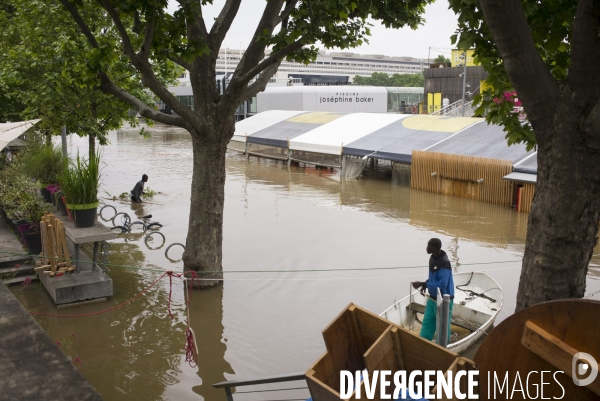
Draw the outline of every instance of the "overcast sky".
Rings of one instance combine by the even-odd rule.
[[[435,58],[439,54],[445,54],[449,59],[451,46],[450,37],[457,28],[457,17],[448,7],[448,0],[437,0],[434,4],[427,6],[424,17],[426,21],[418,30],[414,31],[409,28],[399,30],[387,29],[374,21],[371,31],[370,43],[354,49],[348,50],[356,53],[367,54],[381,54],[389,56],[409,56],[421,58],[427,58],[431,47],[431,58]],[[223,46],[235,49],[246,48],[250,40],[266,4],[265,0],[243,0],[235,20],[225,39]],[[205,7],[204,11],[206,24],[210,28],[213,20],[218,14],[226,0],[214,0],[214,5]],[[172,0],[170,9],[173,9],[174,2]]]

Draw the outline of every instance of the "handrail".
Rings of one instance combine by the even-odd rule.
[[[214,388],[226,388],[238,386],[243,386],[260,384],[273,383],[292,381],[303,380],[306,378],[304,373],[297,373],[293,374],[281,375],[265,377],[257,379],[241,380],[237,380],[225,381],[214,384],[213,385]]]
[[[304,373],[295,373],[297,374],[292,374],[272,376],[255,379],[241,380],[237,380],[225,381],[214,384],[213,385],[214,388],[224,388],[226,395],[228,401],[233,401],[233,394],[231,391],[231,387],[245,386],[254,385],[274,383],[287,382],[292,381],[305,380],[306,378]],[[287,389],[277,389],[283,391]],[[256,392],[262,392],[261,390]]]

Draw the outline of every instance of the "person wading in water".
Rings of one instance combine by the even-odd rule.
[[[437,299],[438,287],[442,295],[446,294],[450,295],[449,316],[449,323],[451,319],[454,295],[454,284],[450,262],[445,251],[441,250],[442,244],[440,239],[433,238],[428,241],[426,252],[431,255],[429,262],[429,277],[427,281],[423,282],[413,282],[412,287],[422,292],[428,290],[429,295],[423,320],[420,336],[431,341],[436,331],[436,321]],[[450,330],[448,330],[448,344],[450,341]]]
[[[141,181],[137,182],[133,190],[132,190],[130,195],[133,202],[142,202],[141,199],[141,195],[143,195],[144,185],[148,180],[148,176],[144,173]]]

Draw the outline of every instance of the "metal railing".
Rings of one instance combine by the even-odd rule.
[[[306,382],[305,373],[298,373],[294,374],[280,375],[248,380],[235,380],[220,382],[212,385],[215,388],[224,388],[228,401],[234,401],[233,396],[235,394],[264,393],[272,394],[274,392],[283,392],[293,390],[298,390],[309,389],[306,385],[302,387],[284,388],[272,389],[272,388],[260,390],[240,391],[232,393],[231,388],[234,387],[238,387],[265,384],[279,383],[297,381],[304,381],[304,385]],[[306,401],[307,397],[302,398],[277,398],[277,401]]]
[[[434,112],[430,113],[430,115],[444,116],[453,117],[458,117],[462,116],[463,107],[462,104],[462,99],[455,102]],[[473,107],[473,100],[466,102],[464,107],[465,111],[465,117],[472,117],[476,111]]]

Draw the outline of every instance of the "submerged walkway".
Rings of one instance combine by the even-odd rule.
[[[67,400],[88,401],[103,400],[72,362],[60,349],[13,295],[6,286],[0,284],[0,383],[1,399],[17,401],[24,400]],[[0,219],[0,249],[8,252],[23,253],[23,248],[3,219]]]

